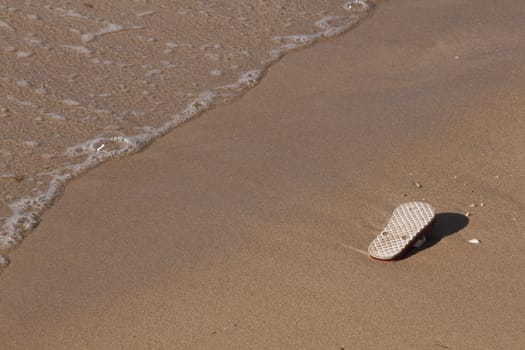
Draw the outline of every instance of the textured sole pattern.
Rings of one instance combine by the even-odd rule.
[[[402,204],[395,209],[389,221],[382,232],[370,243],[368,250],[371,257],[382,260],[391,260],[397,258],[415,243],[423,232],[430,226],[434,219],[435,215],[435,210],[430,204],[423,202],[412,202]]]

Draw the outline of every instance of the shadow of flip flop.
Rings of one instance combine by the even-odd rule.
[[[468,225],[469,219],[465,215],[456,213],[440,213],[435,215],[435,220],[432,226],[426,236],[426,242],[421,247],[410,249],[400,260],[405,259],[413,255],[421,252],[436,245],[440,240],[448,236],[455,234]]]

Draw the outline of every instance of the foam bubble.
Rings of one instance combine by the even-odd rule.
[[[26,87],[26,88],[30,86],[30,82],[26,80],[21,80],[16,82],[16,85],[20,87]]]
[[[46,115],[52,119],[57,120],[63,121],[67,118],[57,113],[53,112],[48,112]]]
[[[29,147],[35,147],[40,146],[41,143],[37,141],[27,140],[28,141],[24,141],[23,144]]]
[[[63,103],[70,106],[80,106],[81,104],[80,102],[72,99],[66,99],[62,100]]]
[[[16,53],[17,57],[23,58],[27,58],[32,56],[33,54],[33,52],[29,51],[17,51]]]
[[[39,46],[46,47],[41,39],[33,38],[25,40],[31,45],[35,45]]]
[[[15,233],[16,232],[20,229],[19,225],[13,225],[13,228],[12,233],[8,231],[9,235],[0,236],[0,251],[5,252],[7,252],[13,250],[19,243],[22,239],[20,236]],[[16,215],[12,215],[14,216],[9,217],[7,221],[9,221],[9,219],[18,219]],[[6,223],[9,224],[9,222]]]
[[[14,31],[14,29],[7,23],[1,20],[0,21],[0,28],[2,29],[6,29],[12,31]]]
[[[190,48],[194,46],[190,44],[186,44],[182,43],[183,44],[172,42],[166,42],[165,45],[166,47],[171,49],[175,48],[188,47]]]
[[[16,103],[22,106],[23,106],[35,108],[38,106],[36,104],[30,101],[22,100],[20,100],[8,94],[7,99]]]
[[[72,17],[74,17],[84,19],[88,19],[90,18],[86,16],[81,13],[77,10],[73,9],[69,9],[65,14],[65,16]]]
[[[136,30],[143,29],[145,28],[141,26],[137,26],[125,27],[121,25],[113,23],[107,23],[105,27],[99,30],[94,33],[85,33],[81,35],[81,41],[86,43],[94,40],[99,37],[104,35],[116,33],[127,30]]]
[[[369,10],[372,5],[371,1],[365,0],[350,0],[345,3],[343,7],[345,10],[352,11],[364,12]]]
[[[205,53],[205,55],[204,56],[209,59],[213,61],[219,61],[220,59],[220,55],[216,53]]]
[[[159,69],[151,69],[146,72],[145,77],[147,78],[152,76],[161,74],[163,72]]]
[[[96,36],[92,33],[85,33],[81,35],[81,41],[84,42],[90,42],[94,40]]]
[[[158,12],[155,10],[150,10],[152,11],[147,11],[141,12],[136,14],[136,16],[141,17],[149,16],[154,14]]]
[[[254,69],[249,71],[242,74],[235,83],[224,85],[217,88],[217,89],[222,90],[227,89],[232,90],[236,90],[252,86],[256,84],[262,77],[263,73],[263,70]]]
[[[96,33],[96,35],[101,35],[115,33],[119,32],[126,29],[121,25],[112,23],[108,23],[106,27],[104,28],[103,28]]]
[[[177,66],[177,64],[169,62],[170,61],[163,61],[163,64],[168,68],[176,68]]]
[[[64,45],[62,45],[62,47],[70,49],[78,53],[82,54],[86,54],[88,55],[92,53],[92,52],[89,48],[82,46]]]

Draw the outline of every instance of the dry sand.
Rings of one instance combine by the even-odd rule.
[[[420,1],[398,0],[381,3],[375,15],[342,37],[290,55],[271,69],[264,82],[235,103],[217,108],[175,130],[142,153],[101,166],[69,185],[63,198],[45,214],[43,222],[12,256],[13,264],[0,278],[0,339],[4,349],[522,349],[525,343],[525,285],[523,278],[525,239],[523,231],[524,205],[525,49],[524,4],[518,1]],[[394,207],[403,201],[425,199],[440,212],[429,245],[395,264],[372,261],[362,252],[387,220]],[[467,243],[470,238],[480,239],[481,245]]]

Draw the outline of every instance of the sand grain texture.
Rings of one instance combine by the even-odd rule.
[[[382,2],[373,17],[342,37],[293,54],[274,66],[261,84],[235,103],[217,108],[173,131],[140,154],[105,164],[70,184],[63,198],[45,214],[43,222],[12,256],[13,264],[0,278],[0,339],[5,349],[342,349],[521,349],[525,343],[523,256],[524,180],[524,97],[525,5],[517,1],[443,1],[435,2],[399,0]],[[378,263],[361,254],[400,201],[427,200],[438,210],[437,222],[428,247],[396,263]],[[482,241],[478,246],[466,242],[473,237]]]

